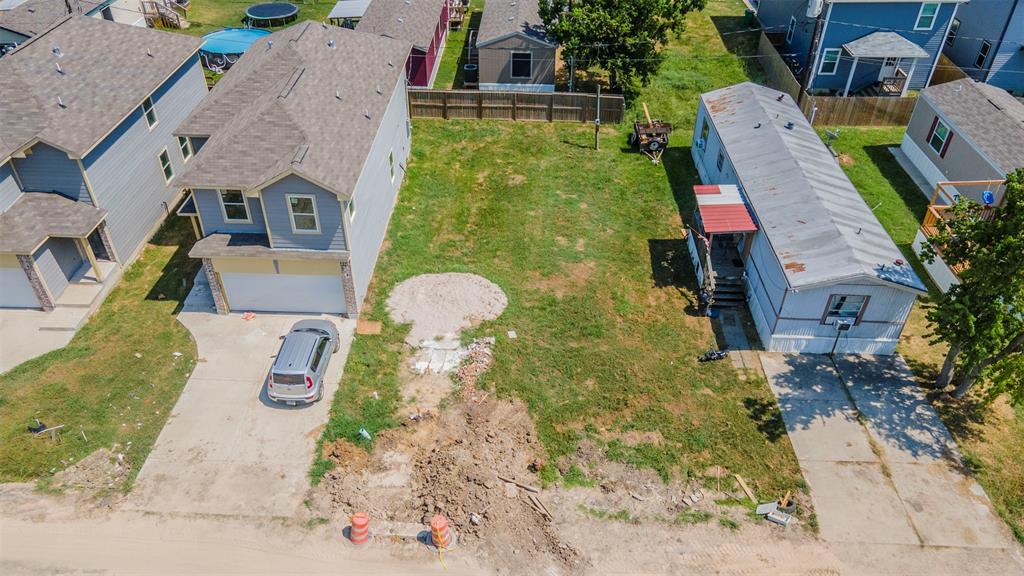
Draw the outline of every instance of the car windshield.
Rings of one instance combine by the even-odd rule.
[[[288,373],[273,373],[272,377],[275,384],[293,385],[298,384],[304,384],[304,374]]]

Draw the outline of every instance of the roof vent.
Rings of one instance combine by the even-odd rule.
[[[57,99],[57,103],[60,108],[65,108],[67,107],[60,96],[58,94]]]
[[[364,108],[364,117],[368,119],[372,118],[371,117],[369,112],[368,109]]]
[[[785,124],[785,128],[791,130],[795,127],[794,122],[790,121],[789,121]]]
[[[411,5],[411,0],[405,0],[405,4],[407,5]]]
[[[57,62],[56,65],[56,70],[59,74],[63,75],[65,73],[59,62]]]
[[[63,56],[63,53],[58,45],[54,45],[51,50],[54,56],[58,57],[59,58]]]
[[[397,19],[398,22],[400,23],[404,23],[405,21],[405,17],[403,16],[399,16]]]
[[[394,68],[394,64],[392,59],[389,58],[387,63],[390,68]]]
[[[327,43],[327,46],[332,49],[335,48],[335,43],[333,39],[329,39]]]
[[[784,97],[784,94],[780,94],[776,99],[776,101],[780,102],[783,101]]]
[[[148,48],[147,47],[146,54],[149,57],[153,57],[153,55],[150,49]]]
[[[342,98],[340,91],[336,91],[335,94],[335,98],[340,101]]]
[[[756,122],[754,126],[755,129],[757,129],[761,127],[761,122]]]
[[[378,95],[382,95],[383,93],[383,91],[380,85],[378,84],[376,88],[376,93],[377,91]]]

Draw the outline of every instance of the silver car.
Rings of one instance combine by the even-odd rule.
[[[325,320],[303,320],[296,323],[284,338],[267,380],[267,394],[272,401],[289,405],[306,404],[318,401],[323,397],[324,384],[323,380],[332,354],[336,353],[340,347],[340,341],[337,329],[332,322]]]

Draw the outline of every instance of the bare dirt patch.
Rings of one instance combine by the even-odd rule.
[[[560,299],[569,294],[576,293],[586,286],[588,281],[596,271],[596,262],[592,260],[588,260],[580,262],[563,263],[561,272],[550,276],[542,276],[538,271],[532,271],[528,273],[530,280],[529,286],[534,290],[551,293]]]
[[[423,341],[439,338],[473,326],[482,321],[497,318],[508,304],[507,297],[499,286],[478,275],[465,273],[445,273],[441,274],[425,274],[408,279],[396,285],[386,302],[392,319],[397,322],[412,323],[412,328],[405,341],[412,346],[419,346]]]
[[[853,166],[856,162],[854,158],[848,154],[843,153],[838,156],[837,160],[841,166]]]

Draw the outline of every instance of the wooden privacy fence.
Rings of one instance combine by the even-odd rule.
[[[762,69],[765,73],[765,84],[773,89],[788,93],[794,100],[798,101],[801,90],[801,85],[764,32],[762,31],[759,39],[757,59]]]
[[[518,121],[540,121],[593,122],[597,113],[597,96],[593,94],[577,93],[533,93],[463,90],[409,90],[410,115],[415,118],[464,119],[500,119]],[[620,95],[601,95],[601,123],[622,123],[625,107],[624,98]]]
[[[916,97],[836,97],[806,96],[800,105],[804,115],[816,125],[853,126],[904,126],[908,124],[916,102]]]
[[[965,72],[954,63],[945,55],[941,54],[932,76],[930,85],[936,85],[965,78],[968,76]]]

